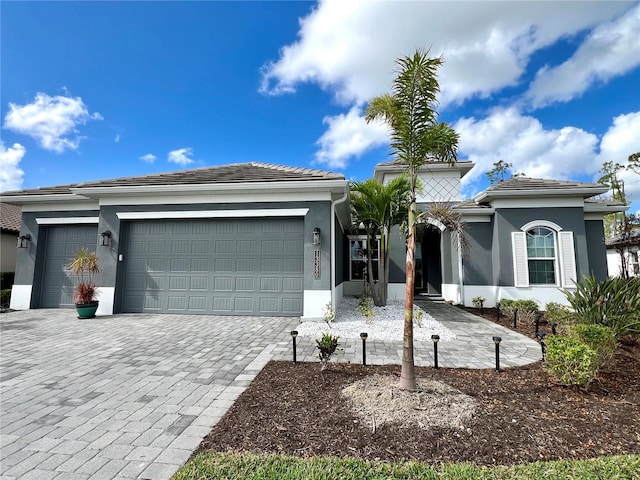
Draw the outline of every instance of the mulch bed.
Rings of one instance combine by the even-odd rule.
[[[540,460],[581,459],[604,455],[640,453],[640,344],[622,345],[610,365],[586,391],[561,386],[544,373],[540,363],[506,370],[500,373],[490,370],[468,370],[416,368],[417,376],[441,381],[473,397],[477,403],[475,415],[461,429],[437,427],[422,429],[418,427],[400,428],[394,425],[385,425],[375,430],[357,417],[340,394],[342,388],[372,373],[398,375],[399,366],[364,366],[351,364],[330,364],[329,369],[321,373],[318,363],[270,362],[206,438],[197,451],[273,453],[307,457],[317,456],[357,457],[369,460],[419,460],[435,463],[470,461],[482,465],[509,465]]]

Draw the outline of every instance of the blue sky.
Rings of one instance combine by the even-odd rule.
[[[381,124],[366,124],[361,116],[369,98],[390,90],[396,59],[425,47],[446,61],[439,73],[441,85],[441,119],[452,124],[461,135],[459,157],[478,163],[463,183],[467,197],[487,187],[484,173],[499,158],[514,164],[514,170],[538,177],[593,181],[603,160],[625,163],[629,154],[640,151],[640,2],[403,2],[337,1],[318,2],[2,2],[1,7],[1,159],[0,186],[1,191],[250,161],[318,168],[340,172],[358,181],[372,176],[374,164],[389,159],[387,129]],[[634,211],[640,209],[640,176],[625,176]]]

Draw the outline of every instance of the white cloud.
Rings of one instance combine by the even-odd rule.
[[[316,143],[321,147],[316,154],[316,161],[331,168],[344,168],[349,158],[360,155],[369,149],[379,145],[385,145],[389,140],[389,128],[383,123],[378,121],[367,124],[365,120],[361,115],[361,110],[357,107],[352,107],[347,114],[341,114],[334,116],[328,116],[323,119],[323,123],[329,127]]]
[[[194,162],[194,160],[188,157],[193,156],[193,152],[192,148],[183,148],[171,151],[170,151],[168,155],[168,161],[174,163],[181,165],[186,165],[190,164]]]
[[[19,164],[26,152],[25,147],[20,144],[16,143],[11,147],[7,148],[5,147],[3,142],[0,140],[0,164],[2,165],[2,169],[0,169],[0,192],[20,189],[22,187],[24,172],[19,166]]]
[[[77,150],[81,139],[77,126],[86,124],[87,120],[103,120],[102,116],[98,112],[90,114],[86,106],[80,97],[50,96],[44,93],[38,93],[32,103],[24,105],[9,103],[9,111],[5,117],[4,127],[14,132],[28,135],[37,141],[42,148],[59,153],[69,150]]]
[[[546,130],[538,120],[530,116],[523,115],[514,108],[494,109],[485,119],[466,118],[460,119],[454,126],[460,137],[460,155],[478,164],[463,180],[465,184],[475,180],[492,168],[492,164],[500,159],[513,164],[513,170],[532,177],[553,178],[569,178],[582,175],[593,175],[600,167],[597,158],[596,148],[598,143],[597,136],[575,127],[567,126],[560,129]]]
[[[635,2],[580,1],[515,2],[511,1],[479,2],[467,1],[445,2],[388,2],[361,0],[323,0],[301,20],[297,40],[281,48],[278,59],[263,65],[260,92],[275,95],[294,92],[300,84],[312,83],[331,93],[340,104],[350,109],[348,113],[324,118],[327,130],[318,141],[317,160],[330,166],[346,167],[350,155],[357,155],[381,142],[378,134],[362,134],[364,122],[351,107],[361,107],[374,96],[389,91],[395,74],[394,62],[397,58],[411,54],[418,48],[430,48],[430,55],[443,55],[444,65],[439,71],[441,108],[458,104],[475,97],[486,98],[521,82],[531,56],[538,51],[586,30],[594,30],[574,56],[574,70],[588,76],[597,71],[601,82],[623,71],[622,53],[632,40],[629,24]],[[589,141],[581,150],[586,152],[597,143],[590,134],[572,127],[546,133],[538,123],[538,140],[544,143],[555,139],[555,152],[562,158],[580,138]],[[615,46],[598,38],[613,38],[615,31],[624,41]],[[526,164],[532,172],[545,173],[548,169],[530,162]],[[589,68],[583,65],[592,54],[600,66]],[[612,60],[596,47],[616,50]],[[534,118],[521,117],[531,128],[535,128]],[[546,74],[540,73],[537,81],[542,82]],[[566,95],[580,94],[578,88]]]
[[[156,156],[150,153],[149,153],[139,157],[139,159],[145,162],[149,163],[153,163],[157,158]]]
[[[120,134],[116,134],[115,138],[114,139],[115,142],[118,143],[119,143],[121,138]]]
[[[399,57],[410,54],[418,47],[430,48],[433,55],[444,54],[445,66],[439,71],[442,88],[441,103],[459,102],[474,96],[486,96],[505,87],[518,83],[531,54],[555,41],[614,18],[629,8],[634,3],[623,2],[387,2],[327,0],[321,2],[305,17],[301,19],[298,40],[282,48],[278,60],[263,65],[261,91],[270,94],[292,93],[300,83],[315,83],[335,93],[336,98],[344,104],[362,104],[375,95],[389,90],[394,74],[393,62]]]
[[[600,152],[597,158],[598,164],[609,161],[627,166],[629,155],[640,151],[640,112],[635,112],[615,117],[611,126],[603,136],[600,145]],[[620,177],[624,180],[626,193],[629,200],[640,200],[640,175],[629,171],[621,173]]]
[[[604,82],[615,76],[623,74],[640,65],[640,4],[618,19],[595,28],[570,59],[556,67],[545,67],[538,72],[526,96],[535,108],[559,101],[566,102],[583,93],[593,84],[600,81]]]

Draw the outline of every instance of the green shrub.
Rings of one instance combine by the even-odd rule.
[[[548,373],[557,378],[564,384],[574,386],[587,386],[596,377],[598,370],[598,366],[597,353],[587,345],[576,338],[557,335],[548,338],[546,341],[546,353],[545,368]]]
[[[5,308],[9,308],[10,301],[11,295],[11,289],[2,289],[4,290],[0,290],[0,307]]]
[[[514,300],[506,299],[503,299],[499,300],[496,306],[503,315],[510,316],[514,314],[515,310],[515,302]]]
[[[486,300],[484,297],[480,296],[477,296],[472,298],[472,302],[475,308],[483,308],[483,305]]]
[[[600,282],[591,276],[576,284],[576,292],[562,291],[577,315],[580,323],[603,325],[612,328],[618,338],[626,336],[640,337],[640,277],[625,279],[620,277],[608,278]]]
[[[325,370],[331,357],[337,348],[339,344],[338,343],[339,337],[332,335],[328,333],[324,333],[322,337],[316,340],[317,346],[319,350],[319,358],[321,362],[321,370]]]
[[[529,299],[523,300],[519,300],[501,299],[497,305],[501,313],[507,316],[513,316],[517,310],[518,314],[518,318],[523,321],[533,323],[534,320],[539,307],[539,305],[537,301]]]
[[[374,316],[374,310],[372,304],[371,298],[368,294],[363,294],[360,298],[357,308],[358,312],[362,314],[366,318],[368,322],[372,321]]]
[[[572,329],[573,336],[588,346],[597,353],[598,369],[606,364],[615,352],[617,344],[615,333],[611,328],[605,326],[592,324],[577,324]]]
[[[554,302],[548,302],[545,307],[545,318],[550,325],[554,323],[562,328],[566,328],[571,325],[576,323],[577,315],[564,305]]]

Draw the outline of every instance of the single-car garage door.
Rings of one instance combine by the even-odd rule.
[[[133,221],[129,224],[127,245],[124,254],[125,270],[122,296],[124,312],[201,313],[244,315],[297,316],[302,314],[303,300],[303,220],[299,218],[270,218],[264,219],[168,220]]]
[[[44,308],[69,307],[73,305],[74,279],[69,277],[65,272],[64,266],[71,260],[73,255],[79,248],[84,247],[92,251],[96,251],[97,239],[97,225],[60,225],[46,227],[45,238],[45,250],[39,307]]]

